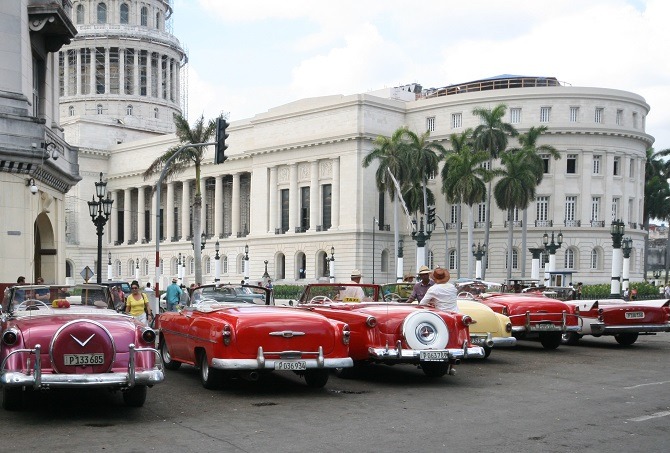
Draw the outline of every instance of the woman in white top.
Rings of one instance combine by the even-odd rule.
[[[449,283],[450,275],[446,269],[440,268],[433,270],[432,280],[436,283],[428,289],[425,295],[420,301],[420,305],[427,305],[442,311],[447,311],[458,312],[457,299],[457,289],[453,284]]]

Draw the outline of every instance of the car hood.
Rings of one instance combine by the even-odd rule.
[[[513,295],[506,295],[492,296],[483,300],[487,303],[491,302],[507,307],[509,315],[518,315],[526,312],[537,313],[560,313],[563,311],[571,312],[570,307],[564,302],[550,298],[541,296],[522,294],[515,294]]]
[[[504,332],[504,324],[510,321],[506,316],[496,313],[489,307],[479,302],[471,300],[460,299],[457,301],[460,312],[468,315],[477,322],[470,325],[470,333],[491,333],[495,336],[503,336]],[[504,321],[501,327],[501,320]],[[509,334],[504,335],[509,337]]]

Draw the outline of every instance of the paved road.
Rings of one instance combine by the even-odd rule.
[[[124,408],[120,395],[103,392],[54,392],[36,399],[19,413],[0,412],[1,451],[133,452],[305,452],[309,451],[364,452],[448,451],[453,452],[608,452],[627,451],[666,452],[670,438],[670,334],[652,337],[643,337],[632,347],[622,348],[611,338],[583,340],[581,346],[561,346],[557,351],[544,351],[538,343],[524,342],[514,349],[494,351],[489,360],[460,364],[456,375],[432,380],[411,366],[373,367],[354,380],[342,380],[333,376],[324,389],[310,389],[294,374],[274,374],[258,383],[234,382],[229,389],[213,391],[202,389],[195,368],[168,371],[167,382],[150,390],[146,405],[140,409]]]

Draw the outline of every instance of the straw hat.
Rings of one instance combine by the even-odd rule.
[[[434,282],[440,284],[448,282],[450,278],[450,276],[449,272],[445,269],[441,268],[438,268],[433,271],[433,278]]]
[[[421,266],[418,273],[420,275],[426,274],[430,274],[431,271],[430,270],[427,266],[423,265],[425,266]]]
[[[350,276],[353,277],[359,277],[359,279],[362,275],[360,270],[356,269],[354,269],[353,271],[352,269]]]

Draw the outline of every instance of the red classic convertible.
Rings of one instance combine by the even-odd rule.
[[[290,307],[273,306],[272,291],[261,287],[246,285],[202,285],[193,292],[190,305],[179,311],[161,313],[157,319],[157,327],[160,331],[160,346],[165,367],[172,370],[178,369],[182,363],[199,367],[202,385],[206,388],[216,388],[223,384],[225,378],[234,374],[252,380],[258,379],[259,372],[275,370],[280,371],[293,371],[304,378],[309,387],[323,387],[327,382],[330,369],[354,366],[348,355],[350,332],[346,323],[330,320],[318,314],[295,310]]]
[[[474,297],[495,311],[509,317],[512,323],[512,330],[513,336],[520,340],[538,338],[545,349],[556,349],[561,344],[563,333],[577,332],[580,328],[579,308],[561,301],[541,295],[529,293],[483,293]]]
[[[0,380],[3,390],[3,407],[8,410],[21,409],[24,389],[44,390],[48,389],[94,387],[121,390],[126,405],[138,407],[144,404],[148,388],[164,380],[164,372],[157,365],[159,354],[154,347],[156,335],[153,330],[137,322],[133,317],[116,312],[109,289],[102,285],[85,284],[73,286],[17,286],[10,288],[5,296],[1,320],[0,369]]]
[[[484,348],[471,344],[468,326],[473,322],[470,316],[452,312],[445,312],[409,304],[381,301],[380,285],[352,284],[309,284],[298,301],[298,307],[348,324],[351,330],[351,337],[349,353],[355,364],[374,363],[396,364],[406,363],[419,365],[427,376],[438,377],[448,374],[455,374],[454,365],[464,358],[485,358]],[[340,370],[340,375],[348,375],[347,370]]]
[[[568,303],[578,308],[583,321],[581,327],[578,331],[564,333],[563,338],[566,343],[574,345],[583,335],[592,335],[596,337],[604,335],[611,335],[621,345],[631,345],[637,340],[639,335],[653,335],[658,332],[670,332],[670,300],[666,299],[645,301],[625,301],[617,299],[605,299],[603,300],[587,300],[569,301]]]

